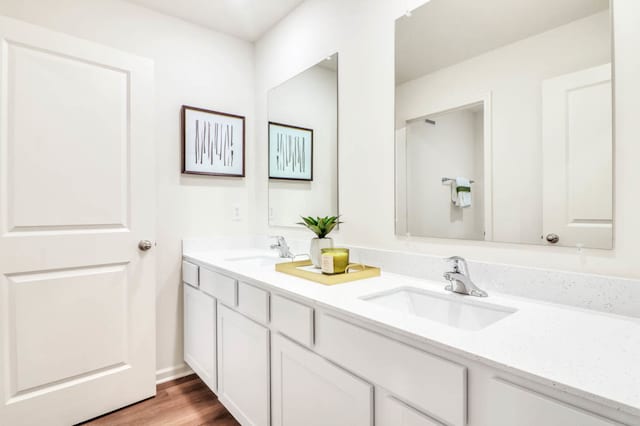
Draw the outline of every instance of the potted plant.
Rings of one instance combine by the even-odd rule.
[[[312,216],[307,217],[301,216],[303,222],[298,222],[298,224],[303,225],[316,234],[316,237],[312,238],[310,248],[310,257],[311,261],[316,268],[321,268],[321,249],[333,247],[333,240],[326,236],[340,223],[339,216],[316,217],[315,220]]]

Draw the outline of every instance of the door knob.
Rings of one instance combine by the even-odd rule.
[[[153,247],[153,243],[151,241],[147,240],[141,240],[138,245],[138,248],[142,251],[146,251],[152,248]]]
[[[558,235],[553,233],[550,233],[546,235],[546,241],[552,244],[554,244],[558,243],[560,238],[559,237]]]

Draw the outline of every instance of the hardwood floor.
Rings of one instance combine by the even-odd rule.
[[[186,377],[158,385],[157,396],[83,423],[83,425],[100,426],[108,426],[179,425],[196,425],[235,426],[239,424],[218,400],[217,398],[195,374]]]

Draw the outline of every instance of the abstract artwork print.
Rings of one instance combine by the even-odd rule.
[[[245,143],[245,120],[243,116],[234,115],[192,107],[182,106],[182,123],[183,127],[182,138],[183,161],[182,172],[188,174],[196,174],[220,176],[231,176],[242,177],[245,173],[244,165]]]
[[[269,178],[276,179],[311,181],[313,180],[313,130],[305,128],[277,123],[269,122]]]

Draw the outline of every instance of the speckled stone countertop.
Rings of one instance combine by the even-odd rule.
[[[377,324],[382,328],[453,352],[462,356],[560,390],[636,416],[640,416],[640,320],[630,317],[592,311],[511,296],[492,291],[482,302],[513,308],[516,312],[483,329],[476,331],[463,330],[376,305],[360,298],[401,287],[413,287],[434,292],[453,299],[466,297],[444,291],[442,281],[415,278],[383,271],[380,277],[329,287],[277,272],[273,269],[277,259],[272,251],[253,249],[202,250],[185,248],[183,255],[188,260],[209,268],[232,274],[249,283],[261,284],[281,293],[294,295],[320,307],[332,309]]]

